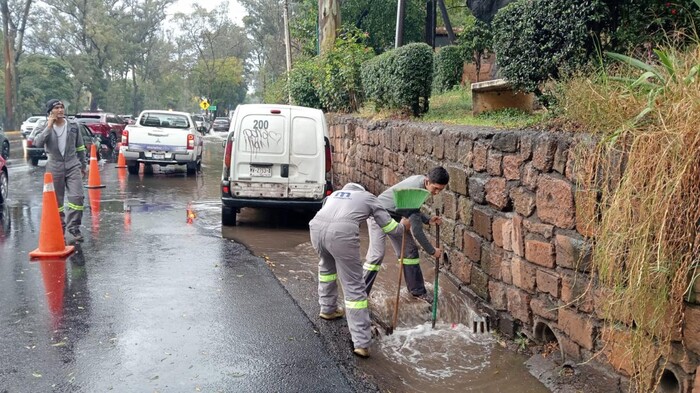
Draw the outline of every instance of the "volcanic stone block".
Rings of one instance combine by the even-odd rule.
[[[506,180],[520,180],[521,174],[521,169],[525,160],[519,155],[507,155],[503,157],[503,174]]]
[[[476,234],[467,230],[464,234],[464,253],[467,258],[472,262],[479,263],[481,256],[481,247],[482,239]]]
[[[487,201],[485,198],[486,194],[485,188],[488,178],[484,176],[477,175],[473,175],[469,177],[469,195],[474,203],[483,204]]]
[[[549,268],[554,268],[555,264],[554,252],[554,248],[552,244],[548,242],[531,239],[525,241],[525,256],[527,260],[538,265]]]
[[[557,234],[555,238],[556,252],[556,265],[584,272],[590,271],[592,249],[591,244],[587,242],[581,237],[575,234],[567,235],[561,234]]]
[[[573,195],[573,189],[571,183],[563,179],[555,177],[551,175],[543,174],[538,177],[536,197],[537,215],[543,222],[552,224],[565,229],[569,229],[573,228],[575,223],[574,218],[575,211]]]
[[[536,285],[536,267],[518,256],[514,256],[511,261],[512,283],[516,286],[529,292],[534,292]]]
[[[468,179],[469,175],[464,169],[456,167],[450,166],[446,168],[450,177],[449,184],[449,190],[464,196],[468,195]]]
[[[475,171],[482,172],[486,170],[487,166],[488,146],[483,142],[476,142],[473,149],[473,157],[472,166]]]
[[[489,292],[491,300],[491,304],[495,309],[499,311],[503,311],[507,310],[507,306],[506,285],[502,283],[497,281],[491,280],[489,283]]]
[[[527,325],[531,325],[531,315],[529,306],[531,297],[528,293],[513,287],[508,287],[506,291],[509,311],[514,318],[523,322]]]
[[[476,206],[473,210],[472,214],[473,224],[474,230],[481,236],[490,242],[492,239],[492,223],[493,213],[490,209],[483,207]]]
[[[534,211],[536,205],[535,202],[535,194],[529,191],[523,187],[518,187],[510,190],[510,198],[512,199],[515,211],[525,217],[529,217]]]
[[[487,181],[485,188],[486,196],[486,201],[495,208],[499,210],[504,210],[509,204],[508,192],[506,180],[501,177],[493,177]]]
[[[503,154],[500,152],[492,149],[488,152],[487,163],[487,174],[494,176],[501,176],[502,172],[502,166]]]
[[[557,305],[552,302],[545,296],[539,296],[541,297],[536,297],[531,300],[530,304],[533,314],[546,319],[554,321],[558,320],[558,309]]]
[[[519,136],[513,132],[500,132],[493,136],[492,143],[492,147],[502,152],[511,153],[516,152],[518,147]]]
[[[536,276],[536,283],[538,291],[547,293],[551,294],[555,298],[559,297],[560,278],[555,272],[547,270],[541,269],[537,269]]]
[[[551,171],[557,146],[556,140],[552,137],[548,135],[542,135],[538,138],[533,155],[532,162],[535,168],[541,171],[546,172]]]
[[[576,311],[566,307],[559,309],[558,318],[558,325],[571,339],[586,349],[591,350],[593,349],[593,343],[595,328],[590,316],[576,312]]]

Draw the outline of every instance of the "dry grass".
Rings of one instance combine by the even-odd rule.
[[[602,137],[596,152],[587,158],[602,166],[602,170],[578,186],[596,190],[599,196],[598,213],[595,218],[595,247],[593,263],[601,287],[609,294],[604,313],[609,332],[621,327],[631,332],[623,346],[629,355],[635,391],[654,391],[660,375],[658,365],[668,361],[671,341],[678,340],[684,308],[684,299],[693,283],[693,274],[697,266],[696,223],[700,217],[700,81],[684,82],[682,77],[689,74],[693,66],[700,64],[700,47],[685,53],[674,53],[678,59],[675,79],[670,76],[662,92],[655,100],[652,111],[640,122],[630,122],[648,104],[645,93],[606,78],[590,79],[578,78],[569,82],[563,101],[566,116],[577,123],[586,124],[589,130],[608,130],[619,137],[613,139]],[[582,160],[580,170],[592,167],[591,161]],[[614,338],[603,333],[603,340],[610,343]],[[610,157],[622,157],[624,170],[620,171],[620,160]]]

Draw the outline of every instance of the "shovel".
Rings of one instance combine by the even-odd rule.
[[[434,330],[436,324],[438,304],[439,280],[440,254],[436,259],[435,263],[434,280],[434,296],[432,310],[432,327]],[[436,248],[440,248],[440,225],[436,225]],[[438,218],[440,213],[439,209],[436,209],[436,215]]]

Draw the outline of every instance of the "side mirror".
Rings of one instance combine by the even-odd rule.
[[[202,126],[198,127],[197,126],[197,130],[200,132],[205,133],[206,131],[206,127]]]
[[[222,146],[225,150],[227,141],[225,138],[222,142]]]

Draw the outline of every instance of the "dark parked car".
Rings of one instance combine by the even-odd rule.
[[[5,159],[9,159],[10,149],[10,143],[8,139],[2,130],[0,128],[0,156]]]
[[[211,127],[213,131],[221,131],[228,132],[230,125],[230,121],[228,118],[224,117],[218,117],[214,119],[214,120]]]
[[[46,120],[42,118],[37,124],[33,131],[27,138],[26,144],[27,148],[27,155],[30,159],[31,165],[36,166],[38,165],[39,160],[44,160],[48,158],[43,147],[34,147],[33,142],[38,132],[43,130],[46,124]],[[90,154],[92,145],[96,145],[97,156],[98,160],[101,159],[101,138],[93,133],[86,125],[80,123],[80,128],[83,136],[83,140],[86,148],[86,152],[88,159]]]
[[[97,112],[93,113],[79,113],[74,116],[77,121],[86,121],[80,119],[93,119],[97,123],[91,122],[89,126],[93,132],[101,138],[102,143],[113,149],[115,149],[118,142],[121,141],[122,133],[127,123],[125,120],[115,114],[102,112]],[[98,128],[95,124],[101,124]]]
[[[4,158],[0,157],[0,205],[3,205],[6,200],[7,200],[9,192],[9,180],[8,171],[6,166],[6,162]]]

